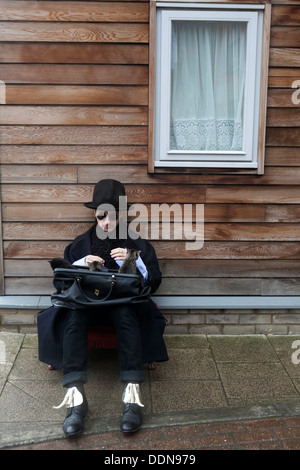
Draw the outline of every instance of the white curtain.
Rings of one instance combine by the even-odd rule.
[[[178,150],[237,151],[243,149],[243,111],[246,61],[246,25],[242,22],[230,22],[220,21],[216,22],[194,21],[172,21],[171,104],[170,143],[170,150]]]

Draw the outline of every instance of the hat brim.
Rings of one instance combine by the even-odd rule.
[[[84,203],[83,205],[88,208],[93,209],[97,209],[98,206],[94,205],[96,204],[92,202],[86,202],[88,203]]]
[[[96,210],[101,204],[97,205],[92,201],[90,202],[84,203],[83,205],[88,208]],[[110,204],[111,205],[117,210],[119,211],[120,210],[118,205]],[[127,204],[126,209],[128,210],[131,206],[130,204]]]

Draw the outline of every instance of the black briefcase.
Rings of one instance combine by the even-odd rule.
[[[59,281],[61,288],[51,296],[52,304],[57,307],[62,307],[74,309],[82,309],[94,307],[127,304],[135,304],[145,302],[150,299],[151,285],[145,285],[138,274],[131,274],[119,273],[116,271],[103,271],[99,272],[82,269],[72,269],[56,268],[54,271],[54,282]]]

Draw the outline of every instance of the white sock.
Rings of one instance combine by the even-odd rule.
[[[123,395],[123,402],[126,403],[130,403],[137,404],[142,407],[144,407],[140,400],[141,397],[140,388],[139,384],[135,384],[129,383],[128,384],[125,389]]]
[[[58,409],[64,406],[65,405],[68,407],[72,407],[80,405],[83,403],[83,397],[81,393],[76,387],[71,387],[73,388],[69,388],[61,404],[57,406],[53,406],[53,408]]]

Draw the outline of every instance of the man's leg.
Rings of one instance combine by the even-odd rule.
[[[117,335],[119,364],[121,376],[121,381],[127,384],[123,395],[124,407],[124,411],[121,423],[121,428],[123,432],[133,432],[138,430],[141,426],[142,419],[141,414],[141,408],[143,406],[140,400],[140,385],[145,379],[145,373],[143,368],[142,355],[142,345],[138,318],[135,310],[132,306],[126,305],[111,309],[111,316]]]
[[[66,387],[75,382],[86,383],[87,379],[86,373],[87,367],[87,337],[89,321],[89,314],[84,310],[73,310],[69,309],[67,313],[66,323],[65,325],[63,343],[63,386]]]
[[[87,411],[88,406],[83,385],[87,380],[86,372],[87,368],[87,336],[89,320],[87,312],[83,310],[73,310],[69,309],[67,313],[66,321],[64,330],[63,349],[63,386],[68,388],[66,395],[62,403],[57,408],[67,405],[67,414],[63,425],[63,429],[67,437],[73,436],[82,432],[84,426],[83,419]]]

